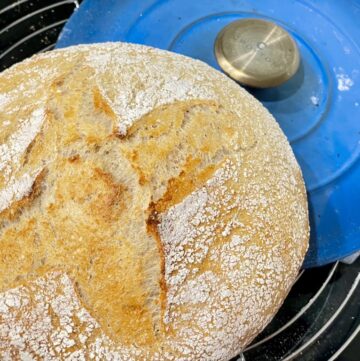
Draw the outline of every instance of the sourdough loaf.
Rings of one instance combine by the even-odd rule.
[[[137,45],[116,43],[73,47],[39,55],[14,66],[0,74],[0,359],[8,360],[227,360],[239,353],[267,324],[281,305],[296,277],[308,245],[309,229],[306,196],[301,173],[287,140],[270,114],[250,95],[235,83],[202,62],[168,52]]]

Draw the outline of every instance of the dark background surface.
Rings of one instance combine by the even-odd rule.
[[[345,361],[360,361],[360,258],[351,265],[337,263],[314,269],[310,269],[302,272],[281,309],[272,322],[244,353],[245,360],[249,361],[276,360],[290,360],[318,361],[334,359]],[[36,53],[47,51],[53,48],[59,34],[66,21],[81,1],[37,0],[0,0],[0,71]]]

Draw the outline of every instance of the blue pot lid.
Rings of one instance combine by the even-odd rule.
[[[66,25],[57,43],[58,48],[78,44],[111,41],[123,41],[148,45],[184,54],[204,61],[219,70],[214,56],[213,47],[216,36],[223,27],[235,20],[245,18],[261,18],[276,22],[292,34],[298,45],[301,56],[300,69],[292,79],[278,87],[269,89],[247,89],[273,114],[288,138],[303,172],[308,193],[311,229],[310,247],[303,267],[319,266],[344,257],[360,249],[360,78],[360,1],[354,0],[345,3],[338,1],[318,1],[312,0],[282,1],[276,0],[260,1],[252,0],[242,1],[224,0],[220,1],[202,0],[143,0],[139,1],[125,0],[85,0]]]

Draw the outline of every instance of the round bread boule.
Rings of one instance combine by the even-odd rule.
[[[276,122],[260,103],[234,82],[202,62],[168,52],[138,45],[116,43],[73,47],[39,55],[14,66],[0,74],[0,359],[7,360],[227,360],[239,353],[268,323],[281,305],[296,277],[308,246],[309,229],[306,195],[301,172],[288,143]]]

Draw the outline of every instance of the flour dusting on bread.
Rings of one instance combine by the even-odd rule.
[[[20,158],[36,135],[39,131],[44,118],[44,109],[35,109],[32,113],[29,119],[25,119],[20,122],[19,129],[13,134],[9,138],[6,143],[0,145],[0,170],[4,178],[4,182],[8,183],[6,187],[0,191],[0,212],[6,208],[14,200],[19,200],[28,194],[35,179],[37,174],[33,176],[29,174],[25,174],[19,179],[15,179],[14,172],[20,167]]]

